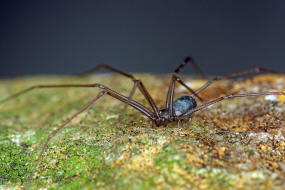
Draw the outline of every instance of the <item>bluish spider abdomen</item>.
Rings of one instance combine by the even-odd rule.
[[[197,105],[196,101],[192,96],[184,95],[186,96],[182,96],[178,98],[174,101],[174,105],[173,107],[175,115],[178,116],[196,107]]]

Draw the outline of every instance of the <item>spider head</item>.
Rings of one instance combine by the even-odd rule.
[[[174,112],[176,116],[179,116],[192,109],[196,107],[197,105],[196,101],[193,97],[188,95],[185,95],[180,97],[175,100],[173,106]]]

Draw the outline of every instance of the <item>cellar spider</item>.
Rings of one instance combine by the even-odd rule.
[[[213,78],[196,90],[191,89],[188,85],[186,85],[178,74],[188,63],[192,64],[196,72],[203,76],[204,75],[191,57],[187,57],[182,64],[179,65],[173,72],[170,83],[165,104],[165,108],[159,109],[141,80],[136,79],[132,74],[126,73],[108,65],[103,64],[97,66],[82,74],[85,75],[100,69],[104,69],[118,74],[131,79],[134,83],[134,85],[129,96],[129,97],[123,95],[111,89],[104,85],[98,83],[88,84],[68,84],[46,85],[38,85],[32,86],[8,97],[0,101],[0,104],[17,97],[23,94],[36,89],[49,88],[98,88],[102,91],[61,125],[58,130],[65,126],[74,118],[88,108],[104,95],[108,95],[136,109],[153,122],[157,127],[164,126],[172,122],[185,121],[189,121],[192,114],[208,107],[211,105],[227,99],[231,99],[239,97],[248,97],[270,95],[285,95],[285,92],[264,92],[256,93],[234,94],[219,97],[209,101],[197,107],[196,98],[203,102],[204,101],[198,94],[217,81],[231,78],[252,73],[256,73],[263,72],[267,73],[284,74],[284,73],[259,67],[238,72]],[[151,109],[131,99],[134,93],[137,88],[138,88],[151,107]],[[173,100],[175,91],[176,82],[183,86],[188,90],[190,94],[179,97],[175,101]]]
[[[137,79],[132,75],[107,65],[99,65],[84,73],[85,74],[89,74],[99,69],[104,69],[119,74],[132,80],[134,84],[130,93],[129,96],[125,96],[113,90],[102,84],[97,83],[89,84],[68,84],[46,85],[35,85],[14,94],[0,101],[0,105],[23,94],[36,89],[51,88],[98,88],[102,90],[79,110],[69,118],[62,123],[57,129],[50,133],[41,150],[36,165],[37,167],[39,160],[51,139],[77,116],[89,108],[100,98],[105,95],[108,95],[126,104],[126,106],[131,106],[149,119],[158,127],[165,126],[173,122],[188,121],[194,113],[224,100],[236,98],[261,96],[268,95],[285,95],[285,92],[264,92],[254,93],[232,94],[219,97],[206,102],[198,94],[217,81],[228,79],[252,73],[256,73],[263,72],[267,73],[284,74],[284,73],[259,67],[221,76],[215,77],[207,82],[196,90],[191,89],[188,85],[186,85],[178,74],[188,63],[192,64],[196,72],[203,76],[204,75],[191,57],[186,57],[183,63],[178,66],[174,71],[171,77],[164,108],[163,109],[159,109],[152,97],[144,85],[142,81]],[[134,100],[132,98],[137,87],[147,101],[151,108],[150,109]],[[183,86],[189,91],[189,95],[183,95],[174,100],[174,97],[176,82]],[[200,100],[202,103],[199,107],[197,104],[196,99]]]

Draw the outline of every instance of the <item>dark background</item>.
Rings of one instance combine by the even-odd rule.
[[[240,0],[233,1],[227,0],[191,0],[134,0],[130,1],[118,0],[103,0],[99,1],[89,0],[68,0],[64,1],[58,0],[48,0],[22,1],[2,0],[0,6],[1,23],[0,34],[0,76],[13,76],[37,74],[71,74],[85,71],[96,64],[105,63],[130,72],[142,72],[169,73],[188,55],[192,55],[204,71],[214,75],[228,73],[258,66],[270,68],[281,71],[285,71],[285,56],[284,52],[285,46],[285,0],[266,1]],[[190,66],[186,71],[191,72]]]

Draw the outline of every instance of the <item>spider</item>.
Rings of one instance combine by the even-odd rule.
[[[108,95],[126,104],[126,106],[130,106],[137,110],[153,122],[157,127],[166,126],[171,122],[188,121],[194,113],[224,100],[242,97],[251,97],[269,95],[285,95],[285,92],[264,92],[256,93],[234,94],[222,96],[211,100],[205,103],[203,99],[198,94],[217,81],[228,79],[252,73],[256,73],[263,72],[267,73],[284,74],[284,73],[259,67],[238,72],[213,78],[196,90],[191,89],[190,87],[186,85],[178,74],[187,64],[191,63],[196,72],[202,76],[204,76],[197,64],[196,64],[191,56],[185,58],[183,63],[178,66],[173,72],[169,86],[164,109],[159,109],[141,80],[136,79],[133,75],[122,71],[108,65],[102,64],[97,66],[82,74],[85,75],[95,72],[99,69],[104,69],[119,74],[132,80],[134,84],[128,97],[121,94],[99,83],[89,84],[68,84],[46,85],[40,85],[32,86],[8,97],[0,101],[0,104],[33,90],[45,88],[98,88],[102,90],[84,106],[60,125],[57,129],[50,133],[45,143],[41,149],[39,158],[42,156],[44,151],[47,147],[50,140],[69,123],[77,116],[86,110],[100,98],[105,95]],[[150,105],[151,109],[131,99],[137,87]],[[175,86],[177,82],[188,90],[190,94],[181,96],[174,100]],[[197,106],[196,98],[203,103],[199,106]],[[38,159],[34,169],[36,168],[40,160]]]
[[[34,89],[49,88],[66,88],[70,87],[77,88],[100,88],[102,91],[78,111],[63,123],[58,129],[59,130],[68,124],[75,117],[86,110],[100,98],[104,95],[108,95],[126,104],[126,106],[131,106],[140,112],[152,121],[157,127],[164,126],[172,122],[185,121],[189,121],[193,113],[197,112],[223,100],[241,97],[248,97],[270,95],[285,95],[285,92],[263,92],[257,93],[235,94],[228,95],[216,98],[205,103],[197,107],[196,98],[203,102],[204,101],[198,94],[214,83],[216,81],[232,78],[247,74],[263,72],[267,73],[284,74],[284,73],[268,69],[258,67],[226,75],[216,77],[210,80],[196,90],[191,89],[190,87],[186,85],[178,74],[188,63],[192,64],[196,72],[203,77],[205,76],[191,56],[185,58],[183,63],[178,66],[173,72],[170,83],[165,104],[165,108],[159,109],[141,80],[137,79],[132,75],[105,64],[98,65],[86,72],[81,74],[83,76],[94,72],[100,69],[104,69],[118,74],[131,79],[134,83],[134,85],[129,96],[129,98],[99,83],[89,84],[69,84],[47,85],[40,85],[32,86],[8,97],[0,101],[0,104],[17,97]],[[137,87],[150,105],[151,109],[131,99]],[[176,82],[185,87],[190,93],[189,95],[184,95],[173,101]]]

